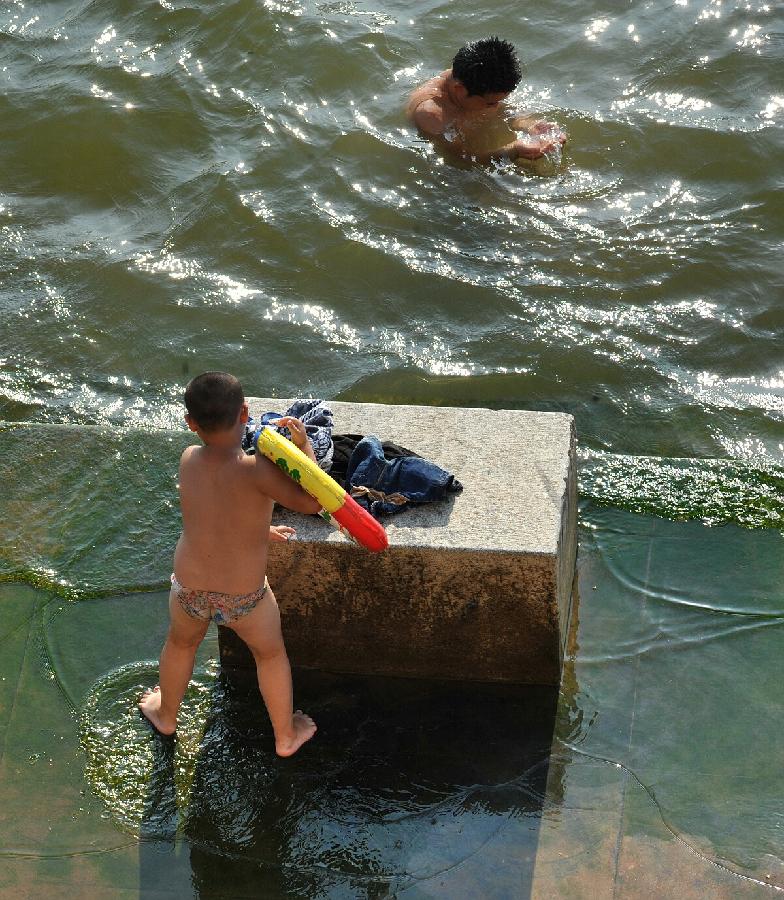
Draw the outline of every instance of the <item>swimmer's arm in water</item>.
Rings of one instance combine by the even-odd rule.
[[[541,117],[534,114],[527,114],[529,115],[515,116],[508,119],[510,125],[513,129],[518,130],[532,131],[534,127],[543,121]],[[553,127],[558,127],[553,123],[547,123]]]
[[[556,122],[546,120],[534,114],[522,116],[516,116],[508,120],[510,127],[517,131],[525,131],[535,139],[542,135],[548,134],[552,136],[547,148],[552,149],[558,144],[563,145],[568,139],[568,134],[562,130]]]
[[[532,135],[530,139],[519,139],[489,152],[475,152],[467,148],[459,134],[455,133],[444,120],[443,111],[435,104],[424,102],[414,112],[412,118],[420,133],[434,144],[439,151],[480,163],[487,163],[498,160],[537,159],[556,146],[554,142],[542,142]]]

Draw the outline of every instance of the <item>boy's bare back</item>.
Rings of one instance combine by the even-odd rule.
[[[183,528],[175,553],[171,592],[169,597],[170,627],[160,658],[160,684],[145,691],[138,704],[142,714],[160,735],[172,735],[177,729],[177,715],[193,671],[197,649],[211,622],[233,629],[248,646],[256,663],[258,683],[274,729],[276,753],[289,757],[317,732],[313,719],[293,707],[291,671],[282,635],[279,608],[265,575],[272,508],[275,501],[302,513],[317,513],[320,505],[263,455],[247,455],[242,448],[242,439],[250,418],[240,381],[226,372],[206,372],[190,381],[185,392],[187,426],[201,438],[205,446],[192,446],[183,451],[178,472]],[[276,421],[289,430],[293,443],[315,463],[315,455],[302,421],[285,415]],[[286,539],[293,529],[278,529],[276,539]]]
[[[182,454],[179,472],[179,484],[183,529],[175,551],[174,570],[179,581],[190,588],[238,595],[252,592],[263,585],[266,569],[269,529],[274,500],[293,510],[309,513],[317,511],[318,504],[310,498],[285,474],[261,454],[246,455],[239,446],[223,447],[208,445],[188,447]]]

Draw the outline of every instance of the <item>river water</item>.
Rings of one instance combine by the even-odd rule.
[[[159,594],[148,595],[156,624],[117,654],[112,617],[126,591],[162,587],[179,523],[173,477],[182,445],[181,392],[188,377],[211,368],[238,374],[249,395],[552,410],[575,415],[580,449],[581,605],[573,672],[561,693],[552,758],[599,792],[587,771],[620,764],[622,809],[636,789],[663,833],[639,826],[650,842],[686,842],[694,859],[718,861],[750,891],[783,879],[780,727],[770,707],[778,701],[784,558],[784,294],[782,290],[784,107],[784,14],[781,5],[730,1],[477,3],[278,0],[11,3],[0,6],[0,443],[3,616],[8,678],[32,665],[25,684],[73,744],[70,770],[56,777],[54,792],[85,790],[106,830],[96,839],[86,825],[69,847],[138,834],[143,815],[129,798],[147,783],[143,732],[135,731],[136,757],[111,728],[113,704],[127,701],[157,650],[165,616]],[[472,167],[445,162],[410,129],[401,112],[408,91],[446,65],[463,40],[495,33],[515,42],[525,66],[513,106],[556,119],[571,135],[562,159],[534,176],[513,166]],[[351,865],[323,853],[308,888],[276,881],[275,890],[311,893],[365,886],[441,869],[411,863],[420,832],[365,845],[346,823],[318,838],[315,811],[303,798],[308,846],[352,835]],[[263,844],[258,823],[241,840],[215,839],[194,812],[190,839],[246,866],[243,839],[266,859],[286,854]],[[383,802],[404,807],[408,793],[390,777],[368,775],[352,816]],[[37,765],[61,736],[47,731],[38,750],[10,712],[8,748]],[[538,812],[539,873],[554,826],[553,764]],[[193,707],[194,734],[209,734],[197,712],[215,677],[207,653]],[[92,603],[106,610],[89,649],[75,627]],[[37,843],[21,828],[4,850],[35,855]],[[457,770],[437,789],[456,803],[470,800],[449,788],[469,778]],[[89,661],[77,679],[64,662],[78,646]],[[486,778],[511,783],[500,748]],[[181,807],[193,774],[185,755],[179,783]],[[607,724],[640,704],[635,727]],[[713,748],[707,760],[684,752],[694,741]],[[47,641],[49,619],[63,624],[55,650]],[[476,814],[471,841],[482,843],[486,819]],[[652,871],[655,857],[637,842],[633,849]],[[118,754],[135,765],[98,766]],[[616,880],[625,870],[621,852],[613,856]],[[27,653],[35,632],[44,655]],[[485,704],[465,699],[467,717]]]

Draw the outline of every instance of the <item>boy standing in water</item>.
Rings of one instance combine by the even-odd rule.
[[[259,687],[273,726],[277,754],[289,757],[317,731],[312,719],[293,707],[291,671],[282,636],[278,605],[265,577],[272,506],[276,501],[293,510],[309,514],[318,512],[320,505],[262,454],[245,455],[240,444],[249,412],[239,380],[226,373],[208,372],[194,378],[185,388],[186,422],[202,441],[204,446],[190,446],[181,454],[179,485],[183,527],[175,552],[169,607],[170,627],[160,658],[160,685],[145,692],[138,706],[143,714],[160,734],[171,735],[176,729],[178,711],[192,674],[196,651],[211,621],[232,629],[249,646],[256,662]],[[303,423],[297,419],[283,416],[278,422],[289,429],[296,446],[315,460]],[[286,529],[278,529],[276,539],[285,539]]]
[[[516,160],[535,160],[562,146],[568,138],[555,123],[543,121],[534,116],[506,118],[501,104],[517,86],[521,78],[521,68],[513,45],[494,36],[465,44],[454,57],[452,67],[419,87],[411,94],[407,108],[407,115],[423,135],[434,143],[439,150],[482,163],[503,159]],[[526,132],[522,138],[514,133],[520,130]]]

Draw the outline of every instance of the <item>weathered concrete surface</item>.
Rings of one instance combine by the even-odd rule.
[[[343,672],[558,685],[570,617],[576,550],[576,476],[574,422],[569,415],[536,412],[333,402],[336,433],[372,434],[396,441],[453,472],[464,485],[464,492],[446,501],[418,507],[384,519],[391,545],[383,554],[372,554],[350,543],[320,519],[277,510],[273,521],[295,525],[298,541],[271,545],[268,576],[281,608],[289,656],[296,665]],[[247,648],[230,632],[221,628],[221,656],[224,667],[252,665]],[[286,411],[289,399],[253,399],[249,402],[255,417],[268,410]]]

